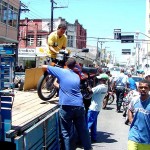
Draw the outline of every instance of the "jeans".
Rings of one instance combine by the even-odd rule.
[[[91,148],[91,143],[88,129],[86,125],[85,116],[85,112],[84,107],[76,106],[72,106],[62,105],[59,110],[60,120],[61,129],[64,142],[64,144],[65,150],[73,150],[75,149],[75,145],[72,143],[73,137],[73,130],[74,126],[75,126],[77,133],[85,150],[90,150]]]
[[[99,112],[100,111],[96,111],[88,110],[88,121],[87,119],[88,123],[88,129],[92,130],[91,131],[91,138],[92,140],[96,140],[97,132],[97,119]]]
[[[117,111],[120,111],[122,104],[124,96],[125,90],[125,88],[123,87],[117,87],[116,90],[116,99]]]

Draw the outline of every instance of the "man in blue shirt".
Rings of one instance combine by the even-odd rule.
[[[74,58],[69,58],[67,62],[66,61],[67,68],[65,69],[62,68],[45,65],[42,66],[43,71],[46,71],[57,78],[59,83],[59,103],[60,107],[59,112],[61,129],[64,143],[65,150],[74,150],[76,146],[72,144],[72,128],[74,125],[76,129],[83,146],[85,150],[91,150],[91,143],[88,129],[86,125],[85,115],[85,111],[83,102],[83,98],[80,89],[80,79],[78,75],[72,70],[75,66],[76,62]]]
[[[133,79],[131,74],[128,74],[128,88],[131,90],[137,90],[137,86],[135,80]]]
[[[141,96],[136,98],[130,102],[129,107],[128,114],[130,124],[131,122],[128,138],[128,150],[150,150],[150,95],[148,94],[150,89],[150,85],[149,81],[145,80],[143,80],[139,82],[138,90]]]

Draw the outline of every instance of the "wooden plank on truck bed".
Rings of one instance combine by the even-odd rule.
[[[16,127],[20,127],[24,126],[29,123],[36,118],[39,118],[40,121],[40,117],[45,113],[46,113],[51,110],[55,107],[58,106],[58,98],[53,98],[50,100],[46,102],[41,100],[38,96],[36,91],[32,90],[34,91],[29,90],[31,91],[15,91],[15,96],[12,109],[12,129],[15,129]]]

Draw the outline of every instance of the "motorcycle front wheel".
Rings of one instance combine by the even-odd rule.
[[[110,105],[113,103],[114,99],[114,95],[111,95],[109,94],[108,100],[107,104]]]
[[[37,92],[40,99],[46,101],[50,100],[56,93],[57,92],[57,88],[53,85],[55,84],[53,84],[56,78],[54,76],[50,75],[46,72],[40,77],[38,84],[37,85]]]

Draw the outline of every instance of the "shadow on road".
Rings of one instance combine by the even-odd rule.
[[[110,135],[114,135],[112,133],[104,132],[97,132],[97,142],[96,143],[104,142],[105,143],[110,143],[119,142],[117,140],[109,138],[112,136]]]
[[[114,108],[108,106],[103,110],[113,110]]]

